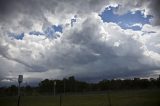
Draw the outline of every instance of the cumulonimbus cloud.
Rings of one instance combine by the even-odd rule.
[[[43,76],[51,78],[61,78],[67,76],[74,75],[80,79],[93,80],[99,80],[103,78],[129,77],[136,76],[146,76],[154,74],[154,70],[160,70],[159,66],[160,62],[159,58],[160,56],[159,52],[160,48],[158,39],[160,33],[158,30],[160,26],[144,25],[141,31],[125,30],[116,24],[114,23],[103,23],[98,14],[107,6],[114,3],[122,5],[117,12],[119,15],[123,14],[131,9],[133,11],[137,9],[141,10],[146,9],[148,14],[153,15],[153,20],[158,24],[158,19],[159,15],[157,11],[158,6],[155,7],[157,0],[152,2],[148,0],[136,1],[132,2],[127,0],[121,1],[114,1],[82,0],[34,0],[2,0],[0,3],[0,48],[0,56],[1,60],[0,65],[0,74],[4,75],[1,79],[14,77],[21,73],[23,73],[29,80],[29,77],[38,79]],[[53,39],[46,38],[45,35],[30,35],[28,31],[43,31],[43,28],[54,24],[62,24],[63,28],[63,33],[54,33],[60,36]],[[9,32],[18,33],[24,32],[24,36],[22,40],[13,39],[7,35]],[[77,15],[77,20],[71,28],[65,25],[68,23],[74,15]],[[145,30],[149,27],[150,31]],[[11,65],[11,69],[7,67]],[[149,37],[151,35],[154,37]]]

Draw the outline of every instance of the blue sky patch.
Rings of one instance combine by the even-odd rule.
[[[62,34],[62,26],[60,25],[53,25],[51,26],[46,28],[43,32],[37,31],[32,31],[28,33],[31,35],[35,35],[33,36],[37,35],[35,36],[43,35],[47,35],[48,38],[54,38],[55,37],[55,33],[57,32],[61,32]],[[24,34],[25,33],[18,33],[20,34],[12,33],[8,33],[8,36],[15,39],[19,40],[23,40]]]
[[[132,12],[129,12],[123,15],[119,15],[114,13],[114,11],[116,11],[118,7],[110,7],[110,9],[106,8],[100,15],[100,16],[104,22],[112,22],[116,23],[124,29],[130,29],[137,30],[141,30],[141,27],[139,26],[131,26],[134,25],[136,23],[142,24],[142,25],[146,24],[150,24],[150,21],[149,20],[153,17],[149,15],[146,17],[145,18],[141,11],[137,11],[133,14]]]
[[[22,40],[24,36],[24,33],[17,34],[15,33],[8,33],[8,36],[15,39],[20,40]]]
[[[31,35],[38,35],[36,36],[40,35],[44,35],[44,33],[42,32],[37,31],[33,31],[28,33]]]
[[[42,32],[36,31],[32,31],[28,33],[31,35],[38,35],[36,36],[43,35],[47,35],[48,38],[53,38],[56,32],[61,32],[62,34],[63,29],[62,31],[62,26],[60,25],[53,25],[49,27],[48,27]]]
[[[14,37],[18,40],[22,40],[24,36],[24,33],[22,33],[16,36]]]
[[[61,32],[62,34],[62,26],[60,25],[53,25],[52,27],[54,28],[55,32]]]
[[[55,31],[53,27],[53,26],[49,27],[44,30],[44,32],[49,38],[52,38],[55,33]]]
[[[71,27],[73,27],[73,26],[76,21],[78,16],[77,15],[73,15],[75,16],[71,19]]]
[[[50,38],[54,38],[55,32],[61,32],[62,34],[62,26],[60,25],[53,25],[49,27],[44,30],[44,34],[45,34]]]

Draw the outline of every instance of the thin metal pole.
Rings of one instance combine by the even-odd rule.
[[[56,94],[56,82],[54,82],[54,97]]]
[[[60,94],[60,106],[62,106],[62,96]]]
[[[18,91],[18,101],[17,106],[21,105],[20,104],[20,84],[19,82]]]
[[[109,105],[110,106],[112,106],[111,101],[111,99],[109,90],[108,88],[107,94]]]
[[[54,86],[54,97],[55,95],[55,84]]]
[[[64,80],[64,96],[65,94],[66,85],[65,82],[65,78]]]
[[[111,101],[110,93],[109,84],[108,87],[106,88],[108,88],[107,92],[107,96],[109,104],[109,106],[112,106]]]
[[[53,81],[52,89],[51,93],[52,91],[52,96],[54,96],[54,83]]]

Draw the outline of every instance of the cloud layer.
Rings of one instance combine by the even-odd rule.
[[[121,1],[114,0],[116,1],[78,0],[46,0],[48,1],[40,0],[2,0],[0,3],[0,81],[4,83],[16,82],[17,75],[22,74],[24,75],[26,81],[30,81],[39,80],[45,78],[61,78],[73,75],[80,79],[90,81],[97,81],[106,78],[118,78],[142,76],[142,77],[156,75],[158,70],[160,69],[160,42],[158,39],[160,38],[159,23],[159,16],[157,6],[158,1],[151,2],[151,0],[144,0],[140,1],[136,0],[133,2],[125,0]],[[112,6],[116,4],[120,6],[115,13],[120,14],[124,14],[129,11],[134,11],[139,10],[148,15],[153,15],[153,25],[145,24],[140,31],[126,30],[123,29],[115,23],[104,23],[99,14],[108,6]],[[63,33],[57,32],[54,33],[55,38],[48,38],[47,35],[35,35],[28,32],[35,31],[43,32],[45,28],[46,28],[52,25],[62,25],[63,29]],[[8,33],[16,33],[14,34],[24,33],[24,36],[22,40],[16,39],[13,37],[8,36]],[[71,19],[76,15],[76,20],[71,28]]]

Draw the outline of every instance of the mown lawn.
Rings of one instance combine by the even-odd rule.
[[[160,106],[160,90],[130,90],[124,91],[124,90],[122,91],[111,91],[110,94],[111,102],[111,106]],[[86,94],[80,95],[82,94],[76,95],[70,95],[62,96],[61,101],[62,101],[62,105],[61,106],[109,106],[108,97],[107,93],[103,93],[105,94]],[[60,100],[60,96],[23,96],[21,97],[20,106],[60,106]],[[17,97],[0,97],[0,106],[17,106]]]

